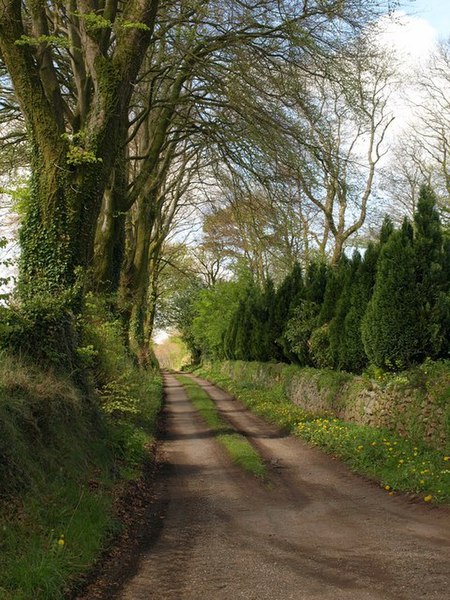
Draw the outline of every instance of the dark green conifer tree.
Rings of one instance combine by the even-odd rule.
[[[265,361],[278,360],[278,348],[276,344],[276,341],[278,337],[278,331],[275,318],[276,300],[276,294],[274,284],[272,279],[268,278],[265,283],[262,295],[263,314],[264,322],[263,320],[262,343],[262,352]]]
[[[241,318],[242,304],[243,301],[241,301],[235,311],[231,319],[224,337],[224,354],[227,360],[236,360],[236,341],[240,318]]]
[[[380,248],[378,244],[377,245],[370,243],[367,248],[362,261],[359,265],[355,273],[349,301],[349,308],[344,320],[343,329],[343,341],[339,351],[339,366],[344,370],[358,373],[362,372],[367,365],[368,360],[364,347],[361,330],[361,324],[369,302],[372,296],[375,282],[377,264]]]
[[[274,357],[277,361],[290,362],[296,357],[289,351],[289,346],[283,336],[286,325],[295,308],[300,302],[304,295],[304,287],[302,270],[300,264],[296,263],[291,271],[285,278],[277,290],[275,297],[275,304],[273,316],[274,321],[273,328],[275,338],[276,349],[276,353]]]
[[[436,207],[436,198],[432,189],[424,184],[421,188],[416,212],[414,216],[414,247],[416,256],[417,302],[420,308],[422,358],[428,357],[435,358],[439,355],[444,344],[443,333],[444,328],[442,309],[442,293],[445,287],[443,264],[443,240],[440,219]]]
[[[293,306],[291,311],[282,336],[284,352],[289,357],[292,362],[296,362],[302,365],[313,365],[314,363],[311,353],[309,341],[313,332],[317,327],[320,310],[324,297],[328,276],[330,271],[328,265],[322,261],[314,261],[307,266],[304,289],[302,296],[297,299],[297,303]]]
[[[330,354],[333,360],[334,366],[340,369],[344,368],[346,339],[345,324],[346,317],[351,305],[351,299],[353,288],[355,284],[355,276],[361,264],[361,256],[359,252],[355,251],[351,260],[343,263],[340,269],[340,278],[341,282],[340,287],[341,291],[337,300],[335,312],[334,316],[329,326]]]
[[[330,341],[330,323],[334,317],[345,279],[344,275],[348,267],[349,260],[345,254],[343,254],[338,264],[328,270],[325,289],[322,302],[317,320],[317,326],[312,332],[308,343],[311,357],[314,366],[321,368],[332,368],[336,366],[336,361],[333,356]]]
[[[441,265],[442,263],[442,278],[443,286],[439,298],[439,316],[441,324],[441,334],[442,344],[440,350],[439,356],[446,359],[450,358],[450,237],[443,236],[443,240]]]
[[[308,266],[306,273],[304,298],[309,301],[316,303],[320,307],[323,302],[328,278],[330,271],[329,265],[323,261],[312,261]]]
[[[381,250],[378,265],[373,295],[367,307],[362,324],[362,334],[365,351],[371,363],[382,368],[393,369],[405,368],[417,361],[420,355],[420,312],[417,302],[417,286],[415,253],[413,245],[413,232],[410,224],[406,218],[401,229],[391,234]]]
[[[343,276],[346,270],[349,260],[345,254],[343,254],[338,264],[330,269],[328,275],[319,317],[319,325],[322,325],[331,321],[335,313],[337,304],[344,284],[345,277]]]
[[[248,306],[248,318],[250,322],[250,351],[249,360],[252,360],[264,362],[270,360],[266,345],[266,333],[267,313],[264,294],[256,284],[251,287],[251,293]]]
[[[236,317],[235,354],[236,359],[248,361],[257,360],[264,360],[261,353],[263,333],[263,321],[261,297],[261,293],[255,282],[250,282],[243,300],[240,304]]]
[[[235,317],[236,321],[235,327],[236,327],[235,339],[234,356],[236,360],[251,360],[251,349],[252,323],[251,309],[250,306],[252,304],[251,293],[249,290],[246,296],[240,303]]]
[[[391,219],[389,215],[385,215],[380,232],[379,239],[379,245],[382,246],[386,243],[391,235],[394,231],[394,226]]]

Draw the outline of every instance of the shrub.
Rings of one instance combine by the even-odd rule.
[[[326,323],[313,331],[309,340],[309,347],[311,356],[315,367],[322,369],[332,368],[333,362],[330,346],[329,331],[329,327],[328,323]]]

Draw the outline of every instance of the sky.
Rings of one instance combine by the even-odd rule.
[[[403,10],[407,14],[426,21],[436,32],[437,37],[447,39],[450,35],[450,3],[446,0],[401,0],[399,10]]]

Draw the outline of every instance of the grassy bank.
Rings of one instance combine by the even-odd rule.
[[[266,474],[266,469],[261,457],[255,449],[248,441],[245,437],[234,431],[230,427],[220,416],[215,404],[204,390],[187,376],[177,376],[177,380],[183,385],[190,400],[214,434],[218,442],[225,448],[233,462],[254,475],[258,477],[262,477]]]
[[[88,571],[108,541],[121,527],[112,510],[114,500],[126,486],[128,481],[139,476],[153,438],[156,418],[162,397],[162,384],[158,373],[138,371],[122,345],[119,325],[100,304],[93,304],[87,307],[83,340],[79,349],[86,384],[81,391],[71,379],[3,353],[0,357],[0,596],[3,600],[56,600],[65,598],[79,576]]]
[[[413,492],[425,502],[436,503],[450,503],[450,457],[436,450],[385,429],[359,425],[338,419],[326,413],[320,416],[308,413],[287,399],[283,390],[283,382],[269,386],[264,386],[242,380],[236,381],[222,374],[219,364],[196,372],[229,391],[256,413],[309,443],[340,458],[354,471],[379,481],[388,494],[393,495],[398,492]]]

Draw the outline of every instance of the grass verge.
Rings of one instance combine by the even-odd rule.
[[[221,418],[214,402],[200,386],[187,376],[176,376],[177,380],[183,385],[190,400],[215,435],[216,439],[226,450],[235,464],[256,476],[262,478],[266,473],[266,469],[261,457],[255,449],[244,436],[234,431],[230,430],[230,426]]]
[[[131,481],[140,477],[144,460],[149,458],[149,447],[154,441],[155,425],[162,398],[162,380],[157,372],[138,370],[123,345],[120,323],[114,321],[102,306],[93,303],[85,316],[85,338],[79,352],[85,363],[85,379],[89,379],[89,392],[76,386],[70,378],[5,353],[0,353],[0,600],[62,600],[70,595],[122,526],[113,509],[115,502]]]
[[[218,368],[200,369],[195,372],[229,391],[250,409],[269,421],[274,423],[312,445],[340,458],[354,471],[379,481],[381,486],[391,495],[401,492],[410,492],[420,497],[423,501],[431,503],[450,503],[450,457],[434,449],[400,436],[385,429],[362,426],[344,421],[325,414],[319,417],[308,413],[288,400],[284,395],[281,384],[268,388],[262,388],[247,382],[237,382],[221,374]]]

